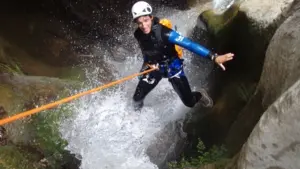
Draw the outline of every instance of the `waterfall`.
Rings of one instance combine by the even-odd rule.
[[[136,112],[132,110],[131,102],[133,93],[138,82],[137,78],[116,86],[79,99],[73,103],[76,108],[74,113],[74,117],[67,120],[61,125],[61,132],[63,136],[69,143],[67,149],[73,153],[78,155],[82,161],[81,168],[84,169],[154,169],[159,168],[151,162],[146,152],[147,148],[155,141],[154,135],[162,130],[169,123],[183,118],[190,109],[184,106],[167,79],[163,79],[153,91],[146,97],[144,106],[141,112]],[[130,45],[135,47],[135,51],[128,51],[128,55],[122,62],[111,59],[110,54],[104,51],[102,44],[94,44],[95,48],[95,54],[103,56],[105,62],[110,65],[112,71],[116,79],[138,72],[142,63],[141,56],[136,42],[129,39],[133,39],[133,30],[127,30],[120,37],[124,43],[134,43]],[[195,8],[185,11],[179,11],[168,9],[161,10],[156,14],[171,19],[173,23],[183,35],[187,35],[194,25],[199,14],[199,10]],[[191,61],[191,52],[184,50],[185,70],[190,82],[192,88],[201,83],[199,80],[204,79],[206,74],[200,71],[207,66],[195,65]],[[102,84],[92,75],[90,75],[90,81],[96,84]],[[101,64],[100,67],[95,68],[95,74],[101,68]],[[122,48],[121,44],[118,48]]]

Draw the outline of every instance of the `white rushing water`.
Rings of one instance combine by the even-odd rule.
[[[241,1],[239,0],[213,0],[213,7],[217,13],[221,13],[225,11],[227,9],[234,3],[238,1]]]
[[[146,97],[144,107],[141,112],[132,111],[131,102],[133,93],[138,82],[137,77],[122,84],[85,97],[81,98],[74,102],[76,109],[74,118],[70,119],[62,124],[61,129],[63,136],[69,143],[67,149],[73,153],[80,155],[82,160],[81,169],[157,169],[156,165],[150,162],[149,158],[146,153],[146,149],[152,142],[154,138],[154,134],[162,130],[168,123],[176,120],[182,118],[189,109],[182,104],[179,98],[173,90],[167,79],[163,79],[153,91]],[[179,30],[183,35],[187,35],[188,31],[193,28],[199,12],[196,8],[188,11],[175,11],[165,10],[158,13],[158,15],[164,16],[169,18],[177,25]],[[138,57],[140,57],[137,50],[129,53],[134,57],[127,57],[122,63],[111,60],[109,56],[103,56],[112,69],[116,79],[138,72],[142,62]],[[200,82],[194,82],[192,77],[201,76],[201,72],[197,73],[191,71],[195,69],[190,62],[190,57],[189,52],[185,51],[185,55],[186,73],[191,83],[191,87]],[[96,83],[97,79],[92,76],[90,80]],[[95,52],[102,47],[98,45]]]

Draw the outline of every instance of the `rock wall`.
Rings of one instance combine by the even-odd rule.
[[[294,85],[284,92],[264,113],[245,144],[240,153],[240,157],[238,163],[238,169],[269,169],[273,168],[284,169],[299,169],[300,167],[299,155],[300,151],[300,130],[299,132],[300,124],[299,125],[300,116],[299,112],[300,106],[300,81],[297,81]]]
[[[272,38],[268,47],[266,51],[266,56],[264,60],[263,68],[262,73],[255,92],[250,98],[250,99],[244,108],[242,109],[234,123],[233,123],[226,139],[226,141],[230,147],[234,149],[234,152],[237,152],[247,138],[260,117],[263,113],[280,95],[283,92],[295,82],[299,76],[299,71],[295,68],[299,65],[299,60],[297,60],[297,44],[299,43],[299,39],[297,22],[298,14],[295,14],[292,18],[288,18],[284,23],[280,26]],[[295,7],[300,4],[293,4],[292,8],[288,12],[290,14],[295,11]],[[288,58],[294,61],[290,62],[289,63],[288,59]],[[293,21],[290,20],[294,17]],[[283,20],[284,18],[280,19]]]
[[[298,150],[297,146],[299,141],[298,125],[296,121],[298,119],[299,99],[299,81],[300,75],[299,70],[300,61],[299,57],[300,31],[300,11],[296,10],[293,15],[287,18],[278,29],[272,39],[266,53],[266,57],[264,67],[259,85],[256,93],[260,93],[261,101],[261,106],[267,109],[263,114],[258,124],[256,125],[243,149],[242,149],[239,161],[239,168],[269,168],[273,167],[282,168],[289,168],[293,169],[299,168],[298,156],[296,155]],[[245,114],[243,119],[246,120]],[[253,114],[258,110],[254,110]]]
[[[293,84],[299,79],[300,75],[299,64],[300,66],[300,57],[299,59],[300,51],[299,49],[300,45],[300,10],[298,10],[281,25],[276,32],[272,39],[266,52],[266,57],[264,66],[260,82],[258,87],[262,90],[263,96],[263,106],[266,107],[271,104],[284,92]]]
[[[199,16],[208,28],[212,41],[209,47],[216,52],[221,53],[234,52],[235,56],[234,60],[226,64],[227,68],[226,72],[221,71],[216,66],[216,74],[213,80],[212,94],[215,100],[215,106],[209,110],[200,110],[207,111],[208,115],[189,128],[198,128],[191,131],[191,137],[200,136],[208,144],[222,143],[225,141],[232,155],[236,154],[248,137],[250,133],[264,111],[267,107],[262,105],[263,99],[263,92],[258,92],[261,87],[261,78],[263,70],[265,71],[265,60],[266,54],[270,41],[279,25],[291,14],[291,12],[296,10],[297,1],[291,1],[281,0],[276,2],[270,1],[259,2],[254,0],[248,0],[234,5],[224,13],[220,15],[206,11]],[[265,76],[270,78],[271,73],[276,78],[277,74],[270,71]],[[268,86],[269,82],[266,82],[264,86]]]

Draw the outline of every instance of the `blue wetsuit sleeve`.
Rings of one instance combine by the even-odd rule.
[[[169,34],[168,41],[172,43],[180,46],[192,52],[196,53],[196,54],[206,58],[210,58],[212,54],[211,51],[200,45],[183,36],[182,36],[178,33],[176,31],[172,30]]]

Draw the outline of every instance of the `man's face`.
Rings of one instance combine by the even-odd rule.
[[[138,26],[142,31],[142,32],[146,34],[150,33],[152,24],[152,17],[150,16],[142,16],[138,18],[137,18],[136,22]]]

